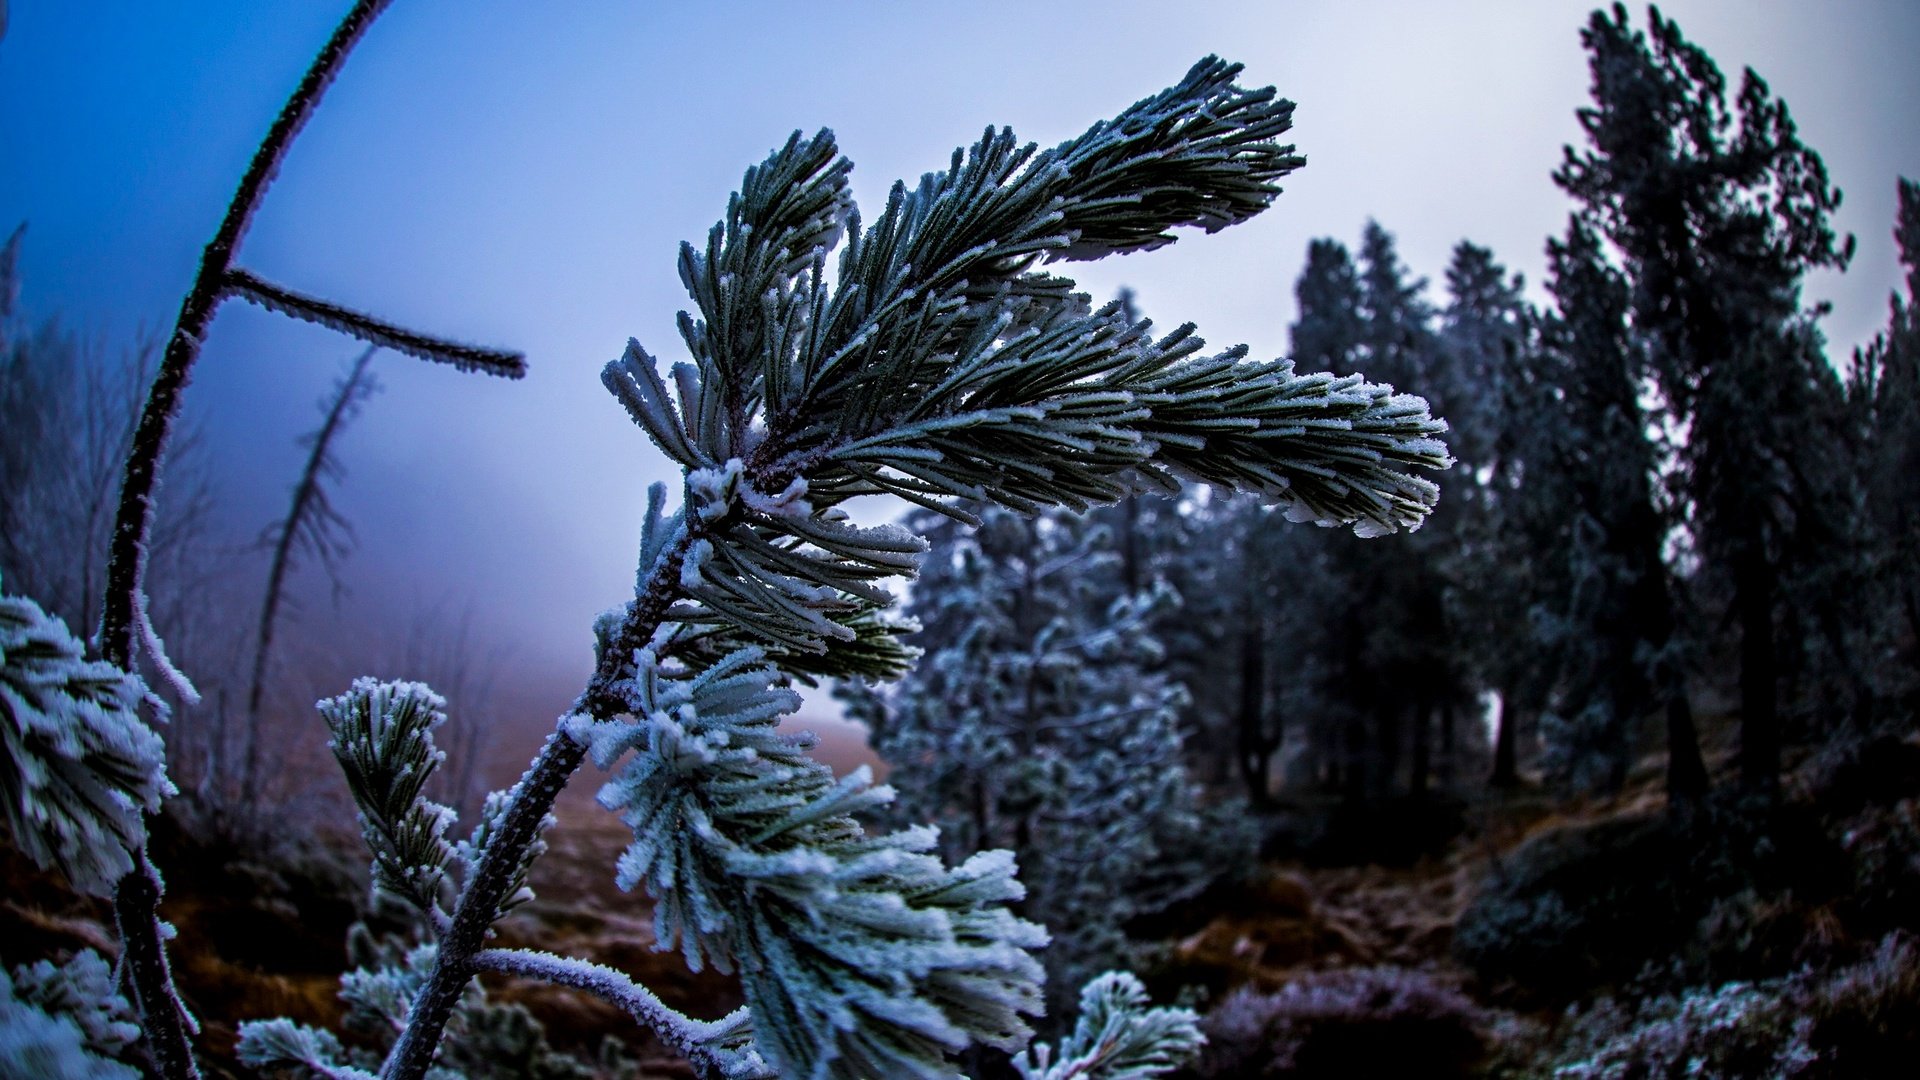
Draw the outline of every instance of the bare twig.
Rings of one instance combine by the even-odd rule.
[[[526,361],[522,353],[470,345],[426,335],[320,299],[310,297],[265,280],[242,268],[231,268],[225,277],[229,293],[268,309],[326,327],[370,343],[430,361],[450,364],[464,371],[475,371],[515,379],[525,376]]]
[[[153,518],[152,494],[179,404],[212,317],[227,291],[234,253],[289,145],[311,115],[345,58],[389,0],[358,0],[318,55],[257,150],[215,234],[203,252],[195,282],[184,300],[145,405],[127,462],[111,546],[100,638],[102,656],[126,670],[132,668],[135,598],[141,589],[146,541]]]
[[[233,287],[231,276],[235,252],[281,160],[351,51],[390,0],[357,0],[310,66],[258,148],[214,236],[204,250],[195,280],[183,302],[143,409],[126,462],[109,554],[98,641],[103,657],[126,671],[134,670],[134,644],[143,603],[146,554],[154,516],[153,493],[186,386],[214,312]],[[199,1076],[189,1039],[189,1024],[168,969],[158,913],[159,881],[143,851],[136,853],[138,869],[121,882],[115,897],[116,919],[123,938],[127,977],[155,1063],[164,1080],[193,1080]]]

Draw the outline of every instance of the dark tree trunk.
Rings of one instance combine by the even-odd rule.
[[[977,779],[972,786],[972,814],[975,833],[973,840],[974,850],[987,850],[993,846],[994,840],[991,834],[991,804],[984,778]]]
[[[1633,755],[1632,729],[1638,718],[1617,698],[1613,705],[1613,714],[1610,718],[1606,749],[1608,770],[1605,790],[1610,795],[1616,795],[1625,788]]]
[[[1742,787],[1750,792],[1772,796],[1778,792],[1781,754],[1777,690],[1777,662],[1773,624],[1774,590],[1771,569],[1757,552],[1740,559],[1734,601],[1741,627],[1740,668],[1741,719],[1739,761]]]
[[[1456,703],[1452,695],[1448,695],[1441,704],[1439,720],[1439,747],[1437,774],[1438,780],[1443,789],[1452,789],[1456,780],[1457,764]]]
[[[1668,762],[1666,786],[1670,807],[1675,808],[1692,805],[1707,794],[1709,782],[1688,697],[1683,687],[1675,687],[1668,697],[1667,711]]]
[[[1416,699],[1411,718],[1412,730],[1411,734],[1412,750],[1409,790],[1410,795],[1417,800],[1423,798],[1428,794],[1431,765],[1431,741],[1432,709],[1425,694]]]
[[[1490,787],[1497,789],[1512,789],[1519,785],[1517,769],[1517,729],[1516,708],[1511,700],[1503,699],[1495,735],[1493,768],[1488,782]]]
[[[1264,808],[1270,804],[1269,772],[1272,756],[1279,744],[1279,736],[1266,731],[1265,624],[1250,610],[1248,624],[1241,635],[1240,676],[1240,696],[1238,712],[1238,742],[1240,771],[1250,801],[1255,807]]]
[[[1369,796],[1379,798],[1390,796],[1399,780],[1402,751],[1401,717],[1406,707],[1400,700],[1383,703],[1377,712],[1373,754],[1376,760],[1370,768],[1372,785]]]
[[[1371,786],[1369,774],[1372,770],[1373,741],[1367,720],[1362,713],[1351,718],[1345,726],[1345,745],[1340,766],[1342,771],[1341,784],[1344,798],[1350,802],[1363,802],[1367,797]]]

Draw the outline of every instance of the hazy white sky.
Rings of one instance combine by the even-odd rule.
[[[1173,17],[1169,3],[505,3],[475,0],[398,0],[367,37],[289,160],[243,248],[241,262],[272,279],[442,334],[525,349],[533,374],[520,384],[478,379],[390,355],[376,362],[386,386],[341,449],[352,472],[340,501],[362,535],[343,625],[352,630],[458,597],[506,639],[531,684],[556,687],[555,708],[589,665],[590,617],[627,593],[644,484],[664,475],[663,462],[598,384],[598,370],[633,335],[668,361],[680,354],[672,317],[686,302],[673,270],[677,243],[704,235],[742,172],[795,129],[835,128],[864,207],[878,207],[891,180],[938,167],[990,122],[1051,144],[1171,82],[1209,51],[1246,64],[1245,84],[1274,84],[1299,103],[1293,138],[1309,161],[1271,211],[1248,225],[1149,254],[1066,268],[1099,297],[1127,284],[1163,326],[1192,319],[1215,346],[1247,341],[1262,357],[1285,353],[1293,287],[1309,239],[1327,234],[1353,243],[1369,215],[1397,234],[1406,263],[1437,281],[1453,244],[1471,237],[1537,283],[1544,238],[1562,228],[1568,205],[1549,179],[1588,88],[1578,33],[1592,5],[1564,0],[1204,3]],[[22,267],[26,308],[116,337],[167,324],[252,148],[346,2],[15,0],[0,52],[0,222],[29,221]],[[1896,175],[1920,176],[1920,4],[1909,0],[1690,2],[1662,7],[1731,74],[1750,64],[1773,84],[1847,196],[1837,223],[1861,244],[1851,273],[1816,279],[1811,292],[1835,303],[1827,328],[1840,356],[1882,324],[1896,269],[1889,237]],[[234,304],[216,321],[190,400],[222,461],[222,488],[247,521],[265,522],[299,467],[294,435],[312,425],[312,403],[358,347],[335,336]]]

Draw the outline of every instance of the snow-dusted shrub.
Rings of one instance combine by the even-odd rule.
[[[136,1042],[140,1033],[128,1004],[116,987],[112,968],[96,953],[87,949],[58,964],[45,960],[13,969],[14,996],[52,1015],[69,1017],[78,1025],[89,1050],[116,1057]]]
[[[1550,1072],[1558,1080],[1665,1080],[1708,1075],[1725,1080],[1783,1080],[1806,1076],[1816,1057],[1809,1043],[1813,1018],[1791,1014],[1777,987],[1736,982],[1651,999],[1631,1011],[1607,999],[1581,1016],[1572,1043],[1586,1048]]]
[[[1910,935],[1890,935],[1864,960],[1826,974],[1809,972],[1760,982],[1732,982],[1647,998],[1631,1008],[1608,998],[1576,1016],[1562,1040],[1549,1074],[1557,1080],[1669,1080],[1705,1076],[1731,1080],[1868,1080],[1909,1076],[1920,1042],[1920,956]]]
[[[84,648],[62,622],[25,597],[0,595],[0,755],[0,808],[16,842],[39,866],[60,868],[76,890],[96,896],[110,896],[115,883],[134,866],[133,855],[146,840],[145,814],[154,812],[174,789],[166,775],[164,743],[138,714],[148,694],[141,680],[108,663],[85,660]]]
[[[1832,1078],[1894,1076],[1904,1066],[1920,1060],[1920,945],[1911,933],[1897,932],[1884,936],[1870,956],[1823,979],[1814,979],[1804,992],[1807,1004],[1801,1007],[1816,1019],[1811,1041],[1821,1063],[1817,1075]]]
[[[1529,993],[1566,1002],[1594,984],[1634,977],[1650,957],[1672,953],[1683,929],[1672,902],[1669,870],[1681,863],[1667,825],[1657,818],[1629,818],[1574,826],[1541,833],[1495,863],[1455,927],[1454,952],[1485,980],[1515,982]]]
[[[1380,967],[1308,973],[1271,994],[1244,987],[1227,996],[1205,1018],[1202,1027],[1208,1042],[1196,1070],[1207,1078],[1339,1078],[1365,1076],[1467,1077],[1486,1051],[1488,1016],[1458,989],[1426,973],[1411,969]]]
[[[8,972],[0,967],[0,1080],[138,1080],[140,1071],[112,1057],[127,1048],[138,1035],[125,1000],[116,992],[108,966],[98,955],[88,950],[59,967],[45,961]]]
[[[1838,849],[1802,805],[1750,803],[1730,792],[1703,801],[1685,824],[1663,815],[1642,815],[1579,823],[1539,833],[1494,863],[1456,926],[1453,951],[1482,978],[1533,999],[1563,1004],[1590,995],[1598,986],[1621,985],[1651,974],[1668,986],[1778,976],[1793,968],[1804,905],[1820,903],[1844,888],[1847,868]]]

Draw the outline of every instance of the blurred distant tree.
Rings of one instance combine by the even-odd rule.
[[[334,506],[330,488],[344,476],[344,468],[334,451],[334,442],[350,426],[367,399],[378,392],[379,384],[369,365],[379,348],[370,344],[318,404],[322,419],[320,426],[300,439],[309,452],[301,473],[293,487],[288,513],[264,531],[260,541],[272,551],[254,642],[246,702],[246,721],[238,786],[239,801],[250,808],[258,799],[263,738],[263,713],[273,638],[286,609],[290,608],[290,577],[305,559],[314,562],[328,578],[337,602],[343,590],[339,564],[354,548],[352,525]]]
[[[1302,614],[1308,634],[1275,643],[1297,658],[1299,702],[1305,717],[1307,766],[1321,781],[1356,798],[1365,793],[1372,746],[1368,737],[1371,708],[1363,693],[1372,681],[1366,671],[1367,592],[1357,590],[1355,554],[1344,547],[1340,537],[1303,536],[1293,543],[1305,550],[1295,560],[1300,569],[1289,595],[1289,607]],[[1363,296],[1357,269],[1347,247],[1331,238],[1311,241],[1305,267],[1295,285],[1298,319],[1290,328],[1294,361],[1309,370],[1351,371],[1359,368],[1363,354]]]
[[[1741,776],[1746,789],[1769,793],[1777,787],[1780,764],[1778,620],[1791,536],[1803,515],[1819,513],[1818,479],[1799,468],[1822,435],[1812,417],[1834,394],[1838,379],[1820,353],[1812,323],[1820,311],[1802,306],[1799,286],[1810,269],[1845,266],[1853,244],[1839,241],[1828,221],[1839,200],[1819,156],[1801,142],[1785,106],[1750,69],[1729,108],[1726,80],[1711,59],[1654,9],[1646,33],[1631,27],[1623,5],[1594,14],[1582,37],[1591,59],[1593,105],[1579,112],[1587,148],[1569,148],[1555,179],[1575,199],[1583,224],[1616,251],[1630,288],[1630,319],[1647,344],[1647,367],[1673,432],[1675,524],[1693,530],[1703,559],[1728,582],[1732,620],[1740,629]]]
[[[1516,444],[1526,430],[1539,428],[1543,418],[1514,407],[1535,342],[1537,318],[1522,296],[1523,282],[1497,262],[1491,250],[1462,240],[1455,249],[1445,277],[1449,299],[1441,315],[1438,346],[1440,362],[1429,376],[1444,399],[1460,481],[1449,488],[1449,511],[1432,523],[1432,556],[1441,566],[1447,633],[1456,656],[1448,662],[1455,675],[1455,693],[1442,697],[1439,736],[1444,783],[1455,781],[1463,723],[1477,731],[1486,691],[1498,692],[1501,704],[1494,738],[1496,787],[1516,780],[1515,740],[1541,666],[1529,639],[1526,598],[1537,552],[1511,542],[1505,523],[1528,476]]]
[[[1028,891],[1022,913],[1046,925],[1053,939],[1045,954],[1053,997],[1064,1006],[1081,981],[1128,957],[1125,921],[1200,891],[1251,854],[1224,841],[1235,830],[1209,826],[1183,764],[1178,720],[1188,700],[1185,690],[1158,671],[1164,654],[1150,627],[1157,613],[1178,600],[1163,584],[1127,591],[1121,538],[1090,516],[1054,512],[1032,520],[998,508],[983,508],[977,530],[925,511],[908,522],[932,542],[908,611],[923,627],[912,642],[927,651],[919,665],[891,687],[849,690],[899,793],[897,817],[940,824],[943,845],[955,860],[993,846],[1013,850]]]
[[[1337,739],[1340,749],[1325,756],[1337,762],[1338,784],[1350,799],[1378,799],[1405,790],[1423,796],[1431,785],[1435,731],[1452,729],[1460,715],[1477,708],[1469,655],[1449,622],[1448,595],[1456,519],[1466,506],[1450,496],[1421,529],[1391,553],[1333,535],[1298,542],[1323,548],[1309,585],[1291,582],[1288,596],[1323,603],[1319,618],[1294,624],[1301,633],[1288,648],[1317,653],[1319,733]],[[1362,368],[1392,384],[1448,387],[1459,402],[1471,402],[1473,389],[1450,379],[1451,354],[1444,345],[1422,279],[1411,278],[1399,258],[1392,235],[1375,222],[1367,223],[1357,264],[1336,241],[1315,241],[1296,289],[1301,314],[1292,329],[1296,362],[1312,368],[1324,363],[1341,375]],[[1461,468],[1450,492],[1475,483],[1472,471]]]
[[[1547,711],[1550,765],[1561,774],[1617,790],[1626,779],[1636,723],[1663,702],[1667,711],[1668,791],[1677,801],[1704,793],[1707,781],[1687,695],[1675,587],[1662,553],[1667,531],[1655,490],[1659,455],[1641,399],[1645,349],[1629,323],[1630,291],[1625,277],[1605,260],[1599,238],[1577,218],[1564,239],[1549,244],[1549,289],[1558,305],[1518,394],[1520,408],[1541,421],[1517,428],[1517,447],[1526,475],[1507,517],[1515,546],[1529,551],[1536,571],[1527,590],[1538,661],[1549,685],[1537,686]]]
[[[152,347],[133,347],[116,357],[68,332],[51,318],[32,328],[18,306],[17,256],[26,233],[23,225],[0,250],[0,433],[0,570],[12,590],[33,597],[85,638],[98,626],[116,484],[138,419],[143,392],[157,361]],[[188,424],[171,445],[179,467],[170,477],[168,512],[157,519],[149,556],[158,577],[151,599],[154,619],[179,646],[208,645],[227,627],[208,591],[222,563],[210,540],[213,502],[209,463],[197,430]]]
[[[1902,178],[1898,188],[1898,215],[1894,232],[1905,273],[1905,295],[1892,295],[1889,326],[1856,357],[1847,392],[1854,409],[1860,449],[1858,469],[1869,523],[1873,531],[1873,573],[1878,586],[1866,593],[1876,612],[1880,639],[1873,655],[1886,651],[1898,663],[1873,666],[1874,678],[1894,684],[1881,687],[1881,693],[1911,692],[1913,675],[1920,670],[1920,183]]]

